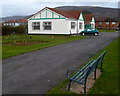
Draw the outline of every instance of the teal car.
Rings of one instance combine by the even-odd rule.
[[[95,28],[88,28],[87,30],[86,28],[83,32],[82,30],[80,34],[83,35],[90,34],[94,34],[96,37],[99,33],[99,31]]]

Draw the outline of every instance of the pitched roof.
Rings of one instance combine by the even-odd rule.
[[[84,20],[87,21],[91,21],[93,16],[93,14],[84,14]]]
[[[5,23],[27,23],[27,19],[25,18],[21,18],[23,19],[13,20],[5,21]]]
[[[85,14],[83,15],[84,17],[85,24],[90,24],[91,21],[93,16],[95,15],[92,14]]]
[[[27,23],[28,22],[26,18],[21,18],[23,19],[19,19],[18,22],[21,23]]]
[[[10,21],[5,21],[5,23],[18,23],[17,20],[8,20]]]
[[[82,11],[64,11],[65,13],[70,15],[71,16],[76,19],[79,19],[80,13],[82,13]]]
[[[105,21],[106,18],[104,17],[96,17],[95,20],[98,21],[102,22]]]
[[[63,11],[53,8],[45,7],[55,12],[64,16],[65,17],[69,18],[78,19],[80,15],[80,13],[83,11]]]
[[[104,17],[97,17],[94,19],[98,22],[108,22],[106,21],[111,22],[113,21],[114,22],[118,21],[114,18],[110,18]]]
[[[46,7],[44,8],[31,16],[30,18],[41,11],[47,8],[48,9],[49,9],[67,18],[69,18],[78,19],[80,15],[80,13],[83,11],[79,10],[81,11],[65,11],[59,10],[55,8],[52,8]]]

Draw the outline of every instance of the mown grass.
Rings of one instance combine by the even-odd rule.
[[[92,58],[95,59],[104,51],[107,51],[107,55],[106,53],[103,63],[103,72],[101,76],[100,75],[99,79],[97,79],[93,87],[88,93],[89,95],[92,94],[96,94],[96,95],[100,94],[104,95],[102,94],[119,94],[118,83],[118,39],[114,41],[110,44],[110,45],[106,47],[95,56]],[[46,95],[53,94],[70,94],[71,96],[75,96],[78,94],[71,92],[67,92],[69,91],[62,90],[66,85],[67,87],[68,81],[68,79],[65,80],[59,84],[54,88],[49,91]]]
[[[116,32],[116,30],[99,30],[99,32]]]
[[[3,59],[6,58],[13,56],[14,56],[25,53],[41,49],[53,46],[60,44],[65,43],[72,41],[81,39],[89,37],[87,36],[76,36],[60,35],[10,35],[6,36],[3,36],[2,39],[2,43],[11,42],[19,41],[23,41],[38,40],[43,41],[47,41],[49,42],[39,43],[27,46],[22,46],[8,45],[2,44],[2,57]]]

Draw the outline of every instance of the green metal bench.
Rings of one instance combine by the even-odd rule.
[[[68,91],[69,91],[71,86],[71,82],[76,82],[80,84],[83,84],[84,86],[84,96],[86,96],[86,85],[87,79],[90,74],[90,73],[94,72],[94,79],[96,79],[96,70],[99,63],[101,71],[103,71],[102,66],[103,59],[106,53],[106,51],[104,51],[96,60],[92,60],[85,65],[82,69],[69,69],[66,74],[66,75],[69,79]],[[69,76],[69,72],[71,71],[75,71],[75,74],[71,76]]]

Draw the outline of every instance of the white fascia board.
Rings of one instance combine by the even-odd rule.
[[[31,19],[33,17],[39,13],[43,10],[46,10],[46,7],[42,9],[29,18],[27,20]]]

